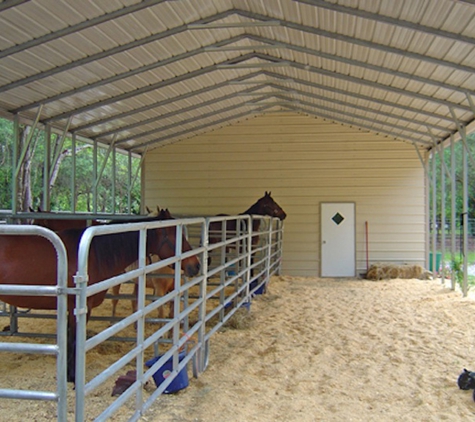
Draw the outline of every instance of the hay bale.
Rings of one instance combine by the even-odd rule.
[[[419,265],[410,265],[402,264],[404,265],[391,264],[377,263],[379,264],[374,264],[369,268],[365,278],[369,280],[374,280],[374,281],[400,278],[403,279],[428,279],[428,272],[424,268]]]

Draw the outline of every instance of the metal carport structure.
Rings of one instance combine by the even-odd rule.
[[[474,125],[475,28],[470,25],[475,15],[475,2],[468,0],[407,0],[396,2],[389,0],[233,0],[207,1],[203,0],[111,1],[104,3],[85,1],[5,0],[0,5],[0,115],[13,120],[120,149],[143,156],[150,150],[237,122],[241,119],[275,111],[291,111],[365,129],[396,140],[413,144],[424,163],[424,153],[440,151],[439,147],[459,138],[463,140]]]
[[[309,115],[375,132],[389,138],[413,144],[424,162],[424,154],[450,142],[451,138],[464,138],[473,126],[475,108],[473,98],[475,82],[475,29],[471,23],[475,15],[475,4],[472,0],[360,1],[299,0],[147,1],[115,1],[104,4],[86,1],[5,0],[0,6],[0,115],[52,131],[72,135],[143,156],[148,150],[233,124],[241,119],[281,110]]]
[[[143,156],[148,150],[232,124],[240,119],[280,110],[293,111],[368,130],[396,140],[412,143],[420,154],[446,144],[455,136],[465,141],[466,132],[472,129],[474,118],[475,29],[470,24],[475,14],[475,4],[472,0],[364,1],[291,0],[269,1],[228,0],[224,1],[114,1],[103,5],[92,2],[7,0],[0,3],[0,115],[60,133],[69,134]]]

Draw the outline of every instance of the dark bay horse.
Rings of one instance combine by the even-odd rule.
[[[47,286],[56,285],[57,262],[55,249],[49,241],[40,236],[30,235],[20,236],[0,235],[0,284],[38,285]],[[138,259],[139,239],[139,231],[101,235],[93,238],[88,258],[89,278],[88,284],[93,284],[123,273],[124,269]],[[147,254],[154,254],[164,259],[175,256],[176,234],[176,227],[171,226],[147,229]],[[74,288],[73,277],[77,269],[77,258],[80,239],[85,229],[68,229],[57,233],[66,247],[68,258],[68,285]],[[0,300],[11,305],[26,308],[55,310],[57,305],[57,297],[0,295]],[[68,299],[68,381],[75,382],[75,357],[76,323],[74,312],[75,306],[75,296],[71,295]],[[187,276],[196,276],[201,268],[197,256],[192,256],[182,261],[181,268]],[[87,298],[88,319],[93,308],[98,306],[103,302],[106,292],[105,290]],[[182,244],[182,252],[193,249],[183,235]],[[140,221],[158,221],[157,217]]]
[[[89,227],[89,226],[100,225],[101,223],[95,220],[90,220],[86,217],[74,219],[58,218],[44,218],[44,214],[39,216],[31,222],[33,225],[37,225],[48,228],[53,231],[57,232],[69,229],[83,229]],[[37,212],[40,213],[44,213],[52,215],[62,215],[60,214],[56,214],[53,212],[49,212],[42,211],[40,207],[38,207]],[[35,211],[30,208],[31,213]]]
[[[258,200],[250,207],[245,211],[238,215],[255,215],[276,217],[283,221],[286,217],[286,214],[283,209],[279,206],[271,196],[271,192],[266,191],[263,197]],[[209,243],[215,243],[221,241],[222,222],[217,221],[209,223],[209,232],[210,230]],[[237,220],[230,220],[226,222],[226,232],[236,232]],[[253,232],[257,232],[260,227],[260,219],[254,219],[252,223],[252,228]],[[258,242],[259,238],[258,236],[253,236],[252,243],[254,245]],[[217,216],[227,216],[227,214],[220,214]]]

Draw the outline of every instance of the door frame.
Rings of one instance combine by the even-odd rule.
[[[356,277],[357,269],[357,262],[356,257],[357,253],[356,248],[357,243],[356,240],[356,202],[352,201],[326,201],[324,202],[320,202],[320,277],[324,278],[339,277],[346,277],[351,278]],[[347,205],[349,204],[353,205],[353,216],[354,220],[353,225],[353,255],[354,270],[353,275],[342,275],[344,276],[336,275],[323,275],[324,256],[323,255],[323,241],[324,243],[323,234],[323,227],[324,223],[323,218],[323,207],[326,205],[334,205],[343,204]]]

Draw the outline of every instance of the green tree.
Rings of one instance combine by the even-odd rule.
[[[44,175],[45,149],[45,137],[43,131],[37,130],[26,156],[25,165],[19,175],[20,189],[20,204],[19,209],[27,209],[30,205],[35,208],[43,204],[44,180],[47,179],[50,187],[50,209],[56,211],[70,211],[73,200],[72,196],[72,140],[68,138],[63,143],[58,135],[52,135],[50,162],[53,157],[57,157],[57,161],[51,164],[52,168],[49,175]],[[112,174],[112,159],[109,155],[103,174],[97,187],[97,211],[107,213],[127,213],[128,200],[128,156],[120,153],[116,153],[116,173]],[[75,193],[74,203],[77,212],[93,212],[93,149],[91,145],[83,142],[76,142],[76,174],[74,179]],[[0,118],[0,188],[0,209],[12,209],[12,159],[14,139],[13,122]],[[131,191],[131,209],[135,212],[139,212],[141,191],[140,183],[135,183]],[[98,167],[100,168],[106,157],[106,150],[98,147]],[[132,158],[132,175],[139,171],[140,159]],[[23,140],[31,128],[20,125]],[[115,180],[116,197],[112,198],[112,187]]]
[[[459,217],[463,210],[463,168],[462,164],[463,144],[460,140],[454,147],[454,153],[456,166],[455,173],[456,196],[455,200],[456,206],[456,215]],[[468,163],[468,215],[469,219],[475,219],[475,179],[472,175],[474,171],[474,167],[469,158]],[[435,192],[437,204],[436,218],[439,222],[441,218],[442,200],[441,182],[442,170],[440,155],[436,154],[434,158],[436,162],[436,192]],[[449,178],[446,177],[445,204],[446,210],[450,210],[452,197],[451,187]],[[467,145],[471,155],[475,158],[475,132],[467,136]],[[445,164],[450,168],[451,158],[451,148],[447,147],[443,152]],[[432,169],[432,161],[429,168]],[[431,185],[431,196],[433,187]]]

